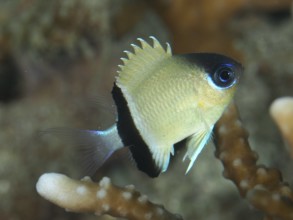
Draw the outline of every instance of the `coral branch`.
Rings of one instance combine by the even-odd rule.
[[[112,185],[109,178],[105,177],[98,183],[92,182],[90,178],[86,177],[81,180],[74,180],[64,175],[55,173],[48,173],[42,175],[39,179],[36,187],[39,194],[49,201],[70,211],[77,212],[89,212],[98,215],[108,214],[114,217],[122,217],[131,220],[151,219],[154,220],[183,220],[180,216],[169,212],[162,206],[150,202],[146,195],[141,195],[137,190],[136,192],[133,185],[127,186],[123,188]]]
[[[279,128],[283,136],[283,137],[287,142],[290,148],[291,157],[293,158],[293,97],[282,97],[284,98],[279,98],[275,100],[272,104],[270,108],[270,113],[272,117],[275,121]]]
[[[224,176],[235,183],[241,195],[247,199],[253,206],[263,211],[269,218],[293,219],[293,195],[292,191],[282,180],[281,174],[278,170],[264,167],[265,166],[256,165],[257,157],[256,153],[251,150],[248,141],[248,134],[242,126],[236,106],[231,104],[216,125],[215,130],[216,155],[222,162],[224,166]]]

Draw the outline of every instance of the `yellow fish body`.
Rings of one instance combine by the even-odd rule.
[[[120,68],[112,93],[117,109],[117,123],[105,131],[89,130],[75,131],[71,132],[75,143],[82,146],[87,153],[85,159],[89,166],[89,172],[93,173],[98,168],[116,151],[126,146],[130,149],[138,168],[150,176],[154,177],[167,170],[169,163],[170,155],[174,155],[174,145],[185,141],[187,149],[184,159],[188,158],[190,162],[186,172],[188,172],[199,154],[211,136],[213,127],[232,98],[243,70],[241,65],[235,61],[223,55],[204,53],[198,53],[179,55],[172,55],[169,43],[165,50],[155,38],[151,36],[153,46],[139,38],[141,46],[132,45],[135,52],[125,51],[129,58],[122,58],[124,64]]]
[[[135,126],[144,142],[148,146],[156,165],[161,172],[165,172],[169,164],[170,154],[174,154],[174,144],[188,137],[187,148],[187,152],[184,158],[188,157],[190,161],[187,171],[191,168],[196,158],[208,140],[212,132],[213,127],[232,98],[240,75],[242,71],[241,65],[231,59],[221,55],[213,54],[202,54],[172,55],[170,47],[167,43],[166,51],[155,38],[151,37],[153,40],[153,47],[140,38],[141,48],[133,44],[134,53],[126,51],[128,59],[122,58],[124,65],[119,66],[121,69],[115,83],[120,89],[125,99]]]

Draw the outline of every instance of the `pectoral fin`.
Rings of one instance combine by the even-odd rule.
[[[170,154],[174,154],[174,151],[173,146],[160,146],[152,149],[156,149],[157,150],[153,151],[153,158],[154,160],[156,165],[161,172],[165,172],[167,169],[169,164],[170,158]]]
[[[211,128],[203,127],[203,128],[199,130],[194,134],[188,138],[187,143],[187,151],[183,159],[183,161],[188,157],[190,161],[189,165],[186,171],[187,174],[193,165],[197,157],[204,147],[208,141],[212,133],[212,126]]]

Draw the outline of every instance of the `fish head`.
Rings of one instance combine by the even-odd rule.
[[[211,53],[194,53],[190,54],[180,55],[189,67],[191,71],[196,70],[196,75],[194,84],[195,86],[195,96],[197,96],[197,105],[201,111],[205,115],[206,120],[215,122],[219,118],[223,111],[232,99],[239,83],[240,77],[243,73],[243,69],[242,65],[233,59],[223,55]]]

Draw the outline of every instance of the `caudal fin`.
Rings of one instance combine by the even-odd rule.
[[[43,135],[51,135],[56,136],[66,143],[64,144],[73,145],[74,149],[80,150],[81,165],[85,173],[84,174],[92,176],[104,163],[115,151],[123,147],[123,145],[118,134],[117,130],[116,125],[114,125],[108,129],[103,131],[93,130],[84,130],[69,128],[52,128],[45,130],[40,133]]]

